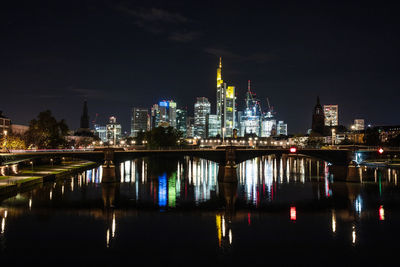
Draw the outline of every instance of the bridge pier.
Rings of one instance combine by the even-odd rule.
[[[237,164],[235,163],[236,153],[236,149],[233,147],[227,147],[226,149],[225,160],[225,164],[219,166],[218,177],[218,182],[231,183],[236,183],[238,182],[237,171]]]
[[[117,182],[116,174],[116,170],[113,160],[114,162],[114,150],[109,148],[108,148],[104,150],[104,163],[102,166],[103,173],[102,174],[102,183],[112,183]]]
[[[337,181],[356,182],[361,182],[361,179],[359,173],[359,167],[357,167],[356,163],[352,162],[348,165],[333,165],[329,166],[329,171],[334,175],[334,179]]]

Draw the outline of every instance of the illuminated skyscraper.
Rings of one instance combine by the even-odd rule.
[[[325,126],[338,126],[338,105],[324,105],[324,122]]]
[[[206,127],[207,117],[210,113],[210,103],[207,98],[203,97],[197,97],[197,100],[194,106],[194,133],[195,137],[199,137],[204,138],[206,137]]]
[[[107,141],[109,142],[113,141],[111,142],[115,145],[121,138],[122,129],[121,124],[118,124],[116,120],[116,117],[112,116],[109,118],[109,122],[106,126],[107,134]]]
[[[136,107],[132,108],[131,121],[131,135],[132,137],[136,137],[138,133],[142,131],[145,132],[148,130],[148,124],[149,117],[147,108],[143,108]]]
[[[207,137],[216,137],[217,135],[221,135],[221,133],[220,120],[218,120],[218,116],[214,114],[209,114],[207,117],[207,124],[206,122],[207,128]]]
[[[261,125],[260,121],[261,115],[261,110],[259,101],[253,97],[255,94],[251,92],[250,83],[250,79],[248,82],[248,90],[246,96],[246,107],[240,120],[239,120],[241,123],[240,127],[241,131],[240,130],[240,135],[243,136],[246,134],[255,134],[260,137],[260,129]]]
[[[284,121],[278,121],[277,128],[277,135],[287,135],[287,125],[288,124],[284,123]]]
[[[365,123],[364,119],[355,119],[354,122],[354,127],[355,127],[354,129],[358,131],[361,131],[365,129]]]
[[[183,133],[183,137],[186,137],[187,135],[187,110],[183,109],[176,109],[176,126],[177,130],[181,131]]]
[[[221,122],[221,132],[227,137],[232,137],[233,133],[235,118],[235,86],[228,86],[223,82],[222,77],[222,60],[220,56],[219,65],[217,71],[217,94],[216,101],[217,99],[216,108],[218,118]]]
[[[170,127],[176,128],[176,102],[175,102],[171,100],[168,101],[164,100],[159,102],[158,108],[159,112],[158,125],[157,123],[156,127],[160,126],[165,127],[172,126]]]

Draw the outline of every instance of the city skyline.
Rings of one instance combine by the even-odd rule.
[[[51,109],[57,118],[65,118],[71,129],[78,128],[82,102],[87,99],[91,121],[97,113],[99,122],[104,124],[109,116],[117,116],[125,131],[129,131],[131,107],[144,106],[149,107],[163,99],[173,99],[178,103],[186,103],[189,113],[193,114],[193,104],[197,97],[207,97],[212,104],[211,111],[215,115],[215,70],[218,57],[224,58],[224,78],[235,88],[239,110],[243,105],[248,80],[251,80],[260,100],[265,103],[267,96],[288,124],[290,133],[303,133],[311,127],[310,118],[316,95],[320,96],[322,104],[339,104],[339,124],[350,125],[355,118],[362,118],[375,125],[400,124],[399,119],[393,111],[400,82],[397,76],[397,67],[399,36],[395,34],[398,24],[393,7],[363,2],[362,6],[355,2],[323,4],[319,3],[297,4],[280,2],[276,4],[240,2],[236,4],[220,1],[210,8],[205,5],[187,5],[174,1],[167,4],[157,1],[146,3],[117,1],[112,3],[61,1],[51,4],[39,2],[23,4],[7,3],[1,11],[3,44],[0,88],[2,88],[1,108],[4,114],[20,124],[27,124],[40,111]],[[222,13],[230,15],[221,20]]]

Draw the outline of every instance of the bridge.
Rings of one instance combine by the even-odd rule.
[[[110,181],[115,180],[115,166],[122,162],[138,158],[150,157],[161,158],[175,158],[184,156],[195,157],[213,161],[219,164],[219,172],[218,176],[220,181],[231,182],[237,181],[236,174],[236,166],[240,163],[253,158],[269,155],[275,155],[278,159],[284,155],[295,155],[309,157],[330,162],[330,168],[332,172],[336,173],[338,177],[348,177],[348,166],[353,162],[360,163],[364,160],[378,157],[379,156],[388,156],[399,155],[400,151],[388,151],[383,155],[378,155],[377,150],[326,149],[298,149],[294,152],[287,148],[245,148],[237,146],[227,146],[215,149],[181,149],[147,150],[126,150],[111,148],[104,148],[97,150],[76,150],[58,151],[26,152],[4,153],[0,154],[0,167],[3,166],[15,165],[24,162],[46,161],[51,159],[72,158],[84,159],[103,164],[103,174],[110,177]]]

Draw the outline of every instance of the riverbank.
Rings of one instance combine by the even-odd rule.
[[[11,194],[20,190],[31,186],[49,181],[53,181],[59,178],[62,178],[68,175],[71,175],[75,173],[80,172],[92,167],[96,167],[99,165],[97,163],[88,161],[68,161],[63,163],[60,165],[42,165],[31,167],[23,168],[19,170],[18,174],[14,175],[4,176],[0,176],[0,195],[7,194]]]

